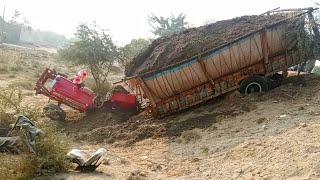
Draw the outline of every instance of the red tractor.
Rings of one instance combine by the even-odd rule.
[[[47,68],[42,74],[37,81],[35,89],[37,94],[42,94],[48,97],[57,101],[57,104],[50,104],[45,106],[44,109],[45,114],[50,118],[54,120],[65,120],[66,114],[64,110],[60,107],[61,103],[66,105],[82,112],[86,112],[92,109],[101,108],[104,104],[108,104],[108,106],[114,108],[118,108],[128,110],[135,110],[139,109],[139,107],[135,95],[127,93],[114,91],[107,100],[104,96],[98,95],[91,90],[85,87],[80,87],[75,84],[70,80],[64,74],[58,73],[54,70]],[[48,80],[52,82],[47,83]]]

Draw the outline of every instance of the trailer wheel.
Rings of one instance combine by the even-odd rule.
[[[245,94],[249,94],[253,92],[258,92],[267,91],[268,89],[268,84],[265,78],[260,76],[252,76],[242,81],[241,85],[240,83],[239,91],[240,93]]]
[[[52,120],[60,121],[64,121],[66,116],[66,114],[64,110],[60,107],[58,105],[50,104],[48,105],[47,105],[43,108],[44,114]]]

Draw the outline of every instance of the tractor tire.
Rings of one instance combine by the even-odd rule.
[[[267,79],[261,76],[252,76],[242,81],[240,85],[239,89],[238,89],[241,94],[249,94],[253,92],[257,92],[268,91],[268,84]]]
[[[65,112],[62,108],[57,105],[53,104],[48,104],[50,105],[47,105],[43,108],[44,114],[52,120],[59,121],[64,121],[66,117],[66,113]]]

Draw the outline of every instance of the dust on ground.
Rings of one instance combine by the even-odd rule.
[[[195,109],[161,119],[140,119],[141,115],[126,121],[110,118],[108,122],[103,122],[102,117],[96,118],[100,120],[97,124],[91,117],[91,122],[87,121],[91,128],[78,127],[77,120],[66,122],[70,127],[64,125],[64,131],[75,138],[75,146],[90,151],[103,147],[108,150],[104,163],[98,168],[99,176],[94,176],[95,179],[109,178],[114,179],[131,179],[135,177],[142,179],[304,179],[320,179],[319,169],[320,165],[318,160],[320,153],[320,105],[320,77],[316,75],[304,75],[305,84],[296,84],[295,77],[281,86],[265,93],[243,96],[234,93],[220,99],[216,99]],[[106,134],[94,134],[98,130],[108,133],[113,122],[115,128],[113,133],[117,134],[115,142],[109,142]],[[136,131],[146,131],[144,138],[138,138],[134,136]],[[78,134],[70,128],[73,122],[73,129],[84,131]],[[85,138],[77,140],[81,134],[88,134]],[[85,127],[85,115],[81,125]],[[108,127],[105,132],[104,126]]]

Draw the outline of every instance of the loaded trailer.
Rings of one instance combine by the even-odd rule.
[[[278,78],[280,75],[285,77],[288,68],[314,58],[314,51],[303,49],[300,41],[305,41],[300,37],[313,37],[319,35],[318,28],[311,28],[313,32],[305,28],[306,24],[314,25],[312,12],[316,9],[310,8],[306,9],[297,9],[275,10],[269,11],[262,16],[268,16],[271,14],[281,14],[284,18],[274,23],[262,27],[257,30],[205,52],[197,54],[191,57],[170,65],[146,72],[140,73],[130,77],[126,77],[122,82],[127,84],[143,102],[144,99],[148,101],[148,109],[154,116],[161,117],[171,114],[196,105],[200,103],[238,89],[239,93],[247,94],[254,92],[268,91],[270,80]],[[297,32],[292,36],[292,30],[300,29],[301,32]]]

